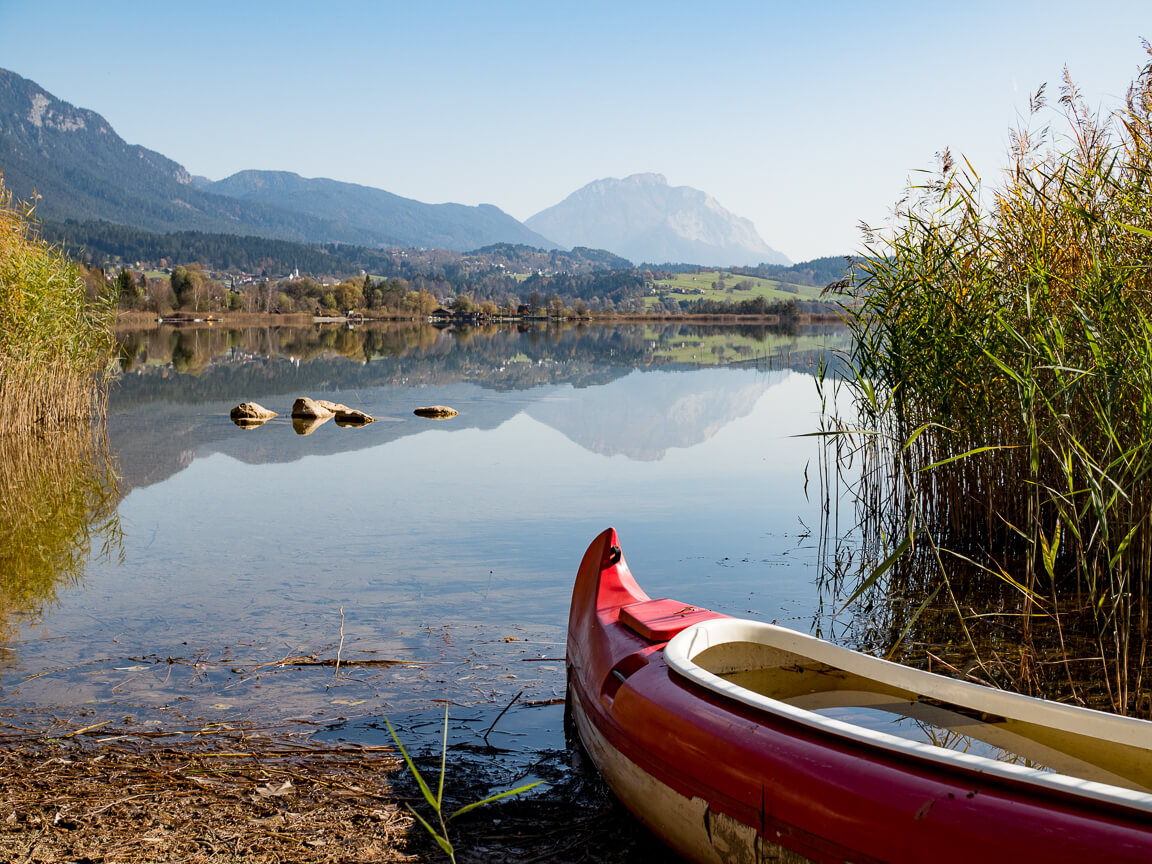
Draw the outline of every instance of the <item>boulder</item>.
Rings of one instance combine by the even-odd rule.
[[[343,427],[348,426],[360,426],[375,422],[375,418],[362,411],[341,406],[342,410],[336,411],[335,420],[338,425]]]
[[[315,400],[316,404],[326,408],[336,414],[353,410],[342,404],[329,401],[330,400]]]
[[[277,416],[277,413],[265,408],[257,403],[251,402],[243,402],[231,410],[230,416],[233,421],[239,423],[260,423]]]
[[[438,405],[434,406],[421,407],[414,410],[414,415],[432,419],[446,419],[457,415],[459,411],[447,406]]]
[[[326,406],[334,403],[324,404],[324,400],[317,401],[307,397],[300,397],[295,400],[292,409],[291,416],[295,419],[328,419],[334,416],[336,411]]]

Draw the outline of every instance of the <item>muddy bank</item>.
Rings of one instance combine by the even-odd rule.
[[[387,862],[448,860],[406,808],[408,802],[432,819],[415,783],[392,747],[348,743],[332,731],[295,728],[214,728],[143,732],[135,728],[86,728],[64,721],[38,731],[9,727],[0,737],[0,859],[28,864],[182,862],[214,864],[237,862]],[[444,790],[447,812],[516,784],[529,775],[544,782],[524,795],[479,808],[450,823],[450,836],[460,862],[529,861],[571,862],[668,860],[669,853],[621,808],[577,748],[515,751],[488,745],[463,746],[455,742],[450,749]],[[424,747],[414,758],[426,778],[434,784],[440,767],[439,753]]]
[[[186,645],[180,657],[114,644],[118,652],[77,662],[70,637],[45,643],[72,663],[52,666],[45,657],[30,667],[12,666],[0,680],[0,777],[0,860],[42,864],[177,862],[306,862],[447,861],[446,857],[408,813],[406,802],[432,818],[393,745],[383,718],[388,717],[428,778],[437,779],[446,703],[449,709],[448,765],[444,791],[448,810],[536,780],[544,782],[526,794],[472,811],[450,824],[458,861],[666,861],[668,853],[616,803],[565,730],[563,657],[557,632],[509,628],[483,639],[468,628],[432,628],[403,649],[374,636],[275,655],[270,644]]]

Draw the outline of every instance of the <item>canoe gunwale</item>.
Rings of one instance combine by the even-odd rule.
[[[956,697],[957,693],[978,695],[981,709],[1019,718],[1020,708],[1068,717],[1101,720],[1117,731],[1148,734],[1148,721],[1097,712],[947,678],[839,647],[799,632],[762,622],[733,618],[719,618],[692,625],[674,636],[664,647],[663,660],[675,675],[725,698],[821,732],[917,760],[1045,788],[1060,794],[1069,794],[1152,814],[1152,794],[958,751],[922,743],[817,714],[735,684],[697,665],[692,658],[707,649],[728,642],[764,643],[761,637],[773,637],[766,643],[865,677],[887,679],[882,673],[899,670],[901,688],[964,706],[972,703]],[[916,684],[938,685],[918,688]]]
[[[1043,860],[1053,864],[1081,864],[1106,851],[1109,861],[1146,864],[1152,859],[1152,807],[1113,794],[1097,798],[1083,793],[1084,781],[1072,789],[1021,778],[1019,769],[993,773],[963,760],[945,759],[909,746],[880,747],[858,735],[842,734],[862,728],[826,717],[821,725],[808,722],[819,715],[794,705],[788,713],[725,694],[719,675],[711,687],[670,667],[678,646],[690,645],[688,631],[761,624],[714,613],[716,620],[694,623],[665,642],[643,637],[650,616],[707,611],[670,601],[652,601],[627,568],[615,529],[608,528],[592,541],[582,559],[573,591],[567,641],[568,707],[582,745],[611,789],[638,818],[689,860],[709,864],[733,861],[919,864],[927,851],[942,864],[970,864],[974,860]],[[719,673],[739,672],[739,651],[710,660]],[[734,847],[719,828],[732,829],[744,839]],[[687,801],[695,808],[686,820],[677,808]],[[803,641],[814,637],[777,627]],[[639,616],[622,610],[640,603]],[[638,629],[629,619],[637,617],[645,623]]]

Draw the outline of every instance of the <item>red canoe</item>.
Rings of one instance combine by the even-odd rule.
[[[567,647],[568,703],[583,745],[617,797],[667,845],[694,862],[944,862],[1152,862],[1152,723],[1040,700],[904,667],[774,625],[732,618],[677,601],[649,598],[634,580],[622,556],[616,532],[610,528],[593,541],[581,563],[573,595]]]

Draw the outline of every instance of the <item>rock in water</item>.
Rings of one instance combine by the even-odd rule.
[[[341,406],[341,410],[336,412],[335,420],[338,425],[343,427],[348,426],[360,426],[375,422],[375,418],[362,411]]]
[[[277,413],[265,408],[257,403],[251,402],[243,402],[231,410],[230,417],[234,423],[245,428],[251,428],[261,424],[274,417],[278,416]]]
[[[330,419],[336,412],[325,405],[323,400],[319,401],[306,397],[299,397],[294,402],[291,414],[292,418],[307,419]],[[326,403],[330,405],[334,403]]]
[[[301,397],[295,400],[292,410],[292,416],[294,420],[325,420],[335,417],[338,425],[343,426],[359,426],[374,422],[375,418],[362,411],[350,408],[343,404],[321,399],[315,400],[308,397]],[[300,434],[309,434],[304,431]],[[297,431],[301,431],[298,426]]]
[[[422,417],[434,419],[446,419],[457,415],[459,411],[447,406],[438,405],[434,406],[421,407],[414,410],[414,414]]]

